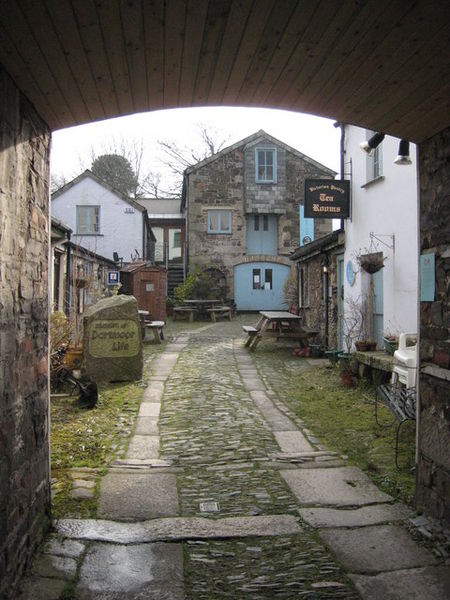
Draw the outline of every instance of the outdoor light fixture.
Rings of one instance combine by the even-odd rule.
[[[395,164],[400,165],[408,165],[412,164],[412,162],[409,153],[409,141],[402,139],[399,144],[398,155],[394,162]]]
[[[385,136],[385,134],[379,133],[375,133],[369,140],[365,141],[360,144],[360,148],[370,156],[371,155],[373,150],[382,142]]]

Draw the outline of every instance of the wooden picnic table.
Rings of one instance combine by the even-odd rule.
[[[207,310],[212,308],[217,305],[221,304],[221,300],[215,299],[190,299],[185,301],[185,305],[193,307],[199,315],[207,315]]]
[[[298,341],[301,346],[305,346],[308,342],[310,338],[316,336],[318,332],[308,327],[302,325],[302,317],[291,313],[287,311],[260,311],[261,317],[255,326],[243,326],[244,330],[248,335],[245,346],[250,348],[253,352],[262,338],[271,338],[276,340],[285,339],[293,339]]]

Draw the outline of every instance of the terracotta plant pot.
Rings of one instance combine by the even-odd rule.
[[[349,371],[342,371],[340,375],[341,375],[341,381],[345,386],[349,387],[353,387],[355,382],[355,377],[353,373]]]
[[[368,345],[366,341],[356,341],[355,344],[356,350],[359,352],[364,352],[368,350]]]
[[[83,352],[82,348],[68,348],[64,357],[64,363],[69,369],[76,370],[81,368]]]

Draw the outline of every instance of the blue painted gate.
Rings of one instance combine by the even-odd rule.
[[[283,287],[284,283],[290,272],[289,266],[266,262],[253,262],[237,265],[234,269],[234,299],[238,310],[254,311],[261,310],[284,310],[288,308],[284,298]]]

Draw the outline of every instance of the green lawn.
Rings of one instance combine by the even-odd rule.
[[[404,423],[400,434],[399,457],[400,470],[395,467],[395,432],[397,423],[388,409],[381,407],[380,422],[391,427],[381,427],[377,425],[374,415],[374,405],[375,387],[361,380],[355,388],[345,387],[341,382],[338,369],[330,366],[311,367],[303,360],[304,368],[298,369],[288,369],[301,359],[292,358],[288,352],[275,354],[270,348],[254,354],[258,367],[266,373],[270,382],[271,376],[277,379],[275,388],[280,398],[328,448],[347,455],[350,463],[360,466],[374,481],[384,491],[409,504],[413,504],[415,478],[413,469],[415,449],[415,422],[411,421]]]

